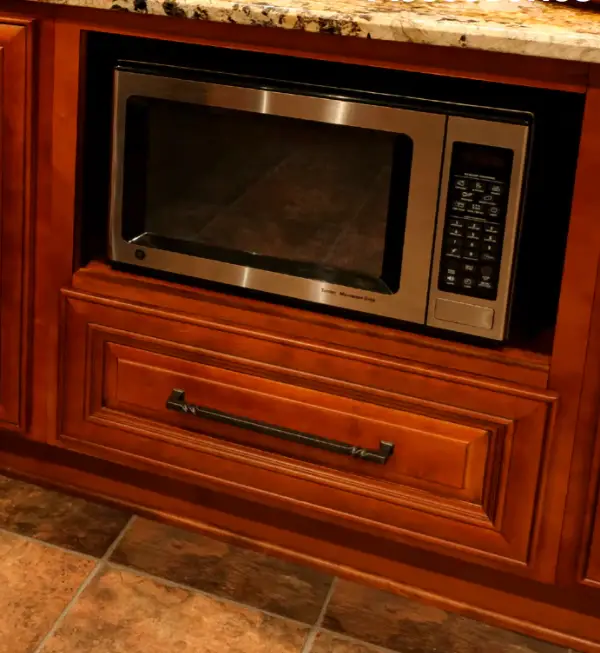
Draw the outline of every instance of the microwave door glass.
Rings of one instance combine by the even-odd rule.
[[[413,144],[408,136],[390,132],[145,97],[133,96],[127,102],[122,220],[122,237],[143,247],[176,252],[201,259],[228,263],[387,294],[395,293],[399,289],[404,229]]]

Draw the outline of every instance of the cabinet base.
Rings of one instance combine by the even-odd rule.
[[[5,434],[0,443],[0,472],[128,509],[146,517],[191,529],[234,544],[316,567],[333,574],[393,592],[486,622],[581,651],[600,653],[600,614],[589,614],[593,601],[586,591],[552,587],[415,550],[368,535],[174,480],[135,470]]]

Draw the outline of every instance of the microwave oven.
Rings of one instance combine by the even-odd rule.
[[[417,75],[417,89],[394,84],[393,70],[387,87],[364,83],[375,72],[351,66],[364,74],[328,77],[303,72],[307,62],[271,56],[272,67],[252,66],[252,53],[226,53],[224,66],[217,53],[196,67],[118,56],[118,49],[111,68],[112,81],[109,258],[114,263],[205,282],[215,282],[225,288],[258,291],[274,298],[300,300],[305,306],[334,308],[370,319],[384,319],[501,342],[506,340],[518,297],[530,313],[543,290],[535,286],[560,274],[561,257],[555,235],[565,237],[577,144],[576,129],[549,130],[544,99],[532,104],[515,102],[518,92],[485,93],[485,83],[465,96],[435,76]],[[555,149],[547,142],[539,144],[540,138],[554,138]],[[436,83],[447,90],[435,97]]]

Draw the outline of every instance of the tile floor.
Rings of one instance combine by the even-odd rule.
[[[565,649],[489,626],[402,598],[331,577],[316,570],[238,548],[212,539],[0,476],[0,653],[386,653],[568,653]]]

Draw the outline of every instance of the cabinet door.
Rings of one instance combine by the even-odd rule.
[[[24,429],[24,381],[27,322],[25,316],[28,302],[25,270],[27,242],[26,233],[27,218],[29,211],[30,163],[30,145],[31,61],[30,44],[31,40],[30,25],[12,23],[0,17],[0,428],[15,430]]]

